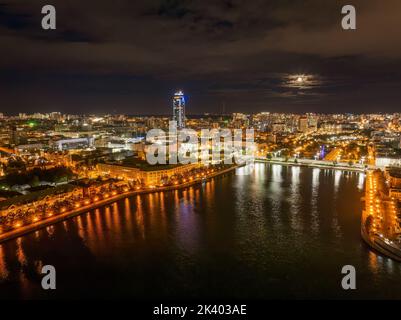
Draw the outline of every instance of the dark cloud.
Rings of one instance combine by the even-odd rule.
[[[0,26],[7,29],[15,30],[19,30],[28,28],[33,26],[32,17],[32,15],[14,11],[4,4],[0,4]]]
[[[333,112],[337,111],[398,110],[401,93],[397,88],[401,83],[401,41],[399,23],[401,16],[401,2],[397,0],[353,0],[357,10],[357,31],[343,31],[340,26],[343,1],[293,0],[268,1],[264,0],[178,0],[52,1],[57,10],[57,31],[45,31],[40,28],[41,7],[49,3],[39,0],[15,0],[0,5],[0,55],[5,58],[0,60],[0,93],[4,111],[26,111],[59,110],[66,112],[99,111],[115,110],[126,113],[170,113],[169,95],[178,87],[183,88],[190,96],[189,112],[194,113],[220,111],[221,105],[226,104],[225,110],[251,112],[270,110]],[[297,74],[311,75],[319,80],[305,90],[296,86],[288,86],[288,78]]]

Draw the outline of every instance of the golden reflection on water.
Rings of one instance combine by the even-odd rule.
[[[166,209],[165,201],[166,201],[164,192],[158,192],[156,196],[156,201],[155,206],[156,210],[159,214],[158,215],[158,221],[160,228],[162,234],[166,235],[168,231],[167,229],[168,225]]]
[[[188,190],[189,197],[192,199],[193,199],[194,202],[196,202],[194,188],[192,187],[191,186]]]
[[[206,183],[205,190],[205,194],[206,192],[205,198],[208,199],[208,203],[206,204],[210,207],[213,207],[216,199],[215,198],[215,187],[216,181],[213,179]],[[189,200],[190,198],[192,202],[199,202],[199,195],[198,193],[198,198],[194,198],[194,195],[193,188],[190,188],[189,191]]]
[[[176,224],[173,235],[177,244],[182,250],[188,254],[192,254],[197,251],[200,245],[200,239],[199,216],[196,212],[196,206],[199,210],[201,208],[195,204],[197,203],[201,206],[207,203],[201,204],[199,197],[204,193],[203,197],[207,199],[207,195],[210,194],[210,185],[203,183],[198,185],[196,191],[192,187],[188,189],[178,190],[174,194],[174,201],[173,205],[175,209]],[[204,215],[204,223],[208,224],[208,217]]]
[[[173,191],[174,193],[174,202],[175,206],[173,206],[177,209],[175,211],[176,215],[180,216],[179,215],[179,209],[178,211],[179,201],[180,201],[179,198],[179,190],[175,190]]]
[[[364,190],[365,174],[366,173],[359,173],[358,182],[358,188],[361,192],[362,191]]]
[[[114,203],[108,207],[108,209],[110,212],[112,218],[113,224],[112,228],[115,232],[116,236],[120,238],[122,236],[121,231],[121,223],[120,216],[117,203]]]
[[[0,280],[3,280],[7,278],[9,274],[9,272],[7,268],[5,260],[4,249],[2,245],[0,245]]]
[[[112,223],[110,207],[108,206],[107,206],[102,209],[104,209],[105,225],[106,229],[108,230],[112,230]]]
[[[80,216],[79,215],[76,219],[78,227],[78,233],[80,238],[83,238],[84,236],[84,234],[82,222],[82,217]]]
[[[55,230],[53,225],[46,227],[46,230],[49,236],[52,236],[54,234],[54,230]]]
[[[22,245],[22,237],[18,237],[20,238],[17,238],[17,258],[20,265],[23,266],[27,265],[27,261]]]
[[[161,192],[157,195],[159,195],[159,199],[158,197],[161,212],[165,213],[165,193],[163,192]]]
[[[369,259],[368,257],[369,262],[369,266],[372,271],[376,273],[378,270],[378,262],[377,255],[371,251],[369,251],[368,255]]]
[[[85,230],[85,234],[87,241],[88,246],[91,247],[92,250],[97,252],[98,250],[98,245],[100,245],[100,242],[98,241],[97,232],[95,231],[95,227],[92,221],[93,215],[89,213],[84,214],[85,219],[85,223],[86,225],[84,226]]]
[[[319,190],[320,182],[320,178],[321,170],[317,168],[314,168],[312,172],[312,184],[311,205],[311,229],[314,234],[318,234],[320,225],[319,222],[318,201]]]
[[[85,226],[84,224],[85,232],[85,236],[89,238],[96,238],[96,235],[92,221],[92,214],[90,213],[85,213],[83,215]]]
[[[124,222],[126,226],[126,229],[129,234],[132,234],[133,232],[133,226],[132,211],[131,204],[129,198],[125,198],[124,201],[124,210],[123,214],[124,218]]]
[[[157,201],[156,194],[152,193],[145,196],[147,198],[144,204],[146,208],[145,213],[146,211],[146,215],[145,220],[150,222],[150,226],[154,226],[156,227],[160,222],[157,211],[158,205],[159,204],[155,203]],[[149,227],[149,231],[153,230]],[[149,225],[145,225],[146,228]]]
[[[339,216],[338,208],[334,208],[331,227],[335,234],[338,240],[342,237],[341,225],[340,225],[338,216]],[[344,172],[339,170],[335,170],[334,173],[334,193],[333,195],[334,199],[338,199],[341,180],[343,178]]]
[[[300,211],[300,206],[302,201],[301,197],[300,172],[300,167],[296,166],[292,166],[290,171],[291,175],[291,186],[289,198],[290,210],[289,215],[290,213],[290,220],[292,229],[297,230],[302,230],[303,228],[302,219]]]
[[[23,247],[23,237],[19,237],[16,241],[17,245],[17,253],[16,251],[18,261],[20,266],[18,272],[19,272],[18,277],[21,288],[21,290],[23,294],[28,295],[30,291],[29,280],[28,280],[23,268],[24,267],[28,265],[28,263]]]
[[[40,260],[35,262],[36,272],[37,274],[41,274],[42,269],[44,265],[42,261]]]
[[[329,232],[341,236],[338,232],[339,224],[336,208],[327,208],[331,212],[322,212],[322,203],[318,200],[324,192],[329,192],[332,198],[338,197],[337,193],[344,185],[343,172],[313,169],[308,176],[304,176],[304,171],[298,167],[286,168],[273,164],[269,170],[257,167],[253,177],[240,176],[233,178],[233,185],[223,178],[185,189],[134,196],[84,214],[34,233],[34,238],[18,238],[11,247],[19,263],[18,270],[14,265],[8,266],[6,261],[13,261],[6,254],[4,247],[0,244],[0,280],[8,278],[11,272],[20,279],[22,287],[26,287],[28,281],[21,266],[34,263],[35,272],[40,272],[42,266],[46,263],[45,256],[35,255],[42,249],[32,248],[23,241],[28,240],[43,245],[45,240],[51,236],[56,237],[60,229],[70,237],[79,236],[83,247],[87,247],[93,255],[107,257],[126,244],[126,238],[134,251],[138,242],[145,247],[148,241],[172,242],[187,254],[195,253],[202,245],[204,233],[209,237],[221,231],[222,220],[216,219],[222,212],[216,209],[234,208],[231,212],[235,223],[240,234],[226,235],[226,238],[237,237],[238,242],[246,242],[255,233],[254,239],[262,242],[277,229],[289,223],[292,229],[312,231],[314,235],[321,234],[324,215],[328,218]],[[385,268],[391,273],[398,270],[399,266],[390,261],[379,261],[376,254],[370,251],[365,262],[374,274]],[[300,204],[303,200],[311,211],[304,212]],[[360,185],[362,178],[355,175],[355,185]],[[310,199],[303,198],[305,190],[309,192]],[[232,207],[223,203],[228,200],[233,201]],[[231,192],[235,195],[226,195],[222,192]],[[24,251],[24,244],[28,253],[28,259]],[[247,188],[250,179],[251,186]],[[230,239],[226,242],[231,245]]]
[[[164,192],[161,192],[156,194],[154,206],[155,210],[156,213],[157,211],[157,216],[159,227],[160,228],[162,233],[167,232],[168,220],[167,222],[168,216],[168,215],[166,211],[166,198]]]
[[[67,221],[63,221],[62,223],[64,231],[67,233],[68,233],[68,225]]]
[[[100,243],[104,242],[106,238],[106,234],[107,233],[103,232],[104,219],[103,221],[102,216],[99,208],[97,208],[96,210],[95,208],[94,215],[95,227],[96,237]]]
[[[102,255],[102,251],[109,252],[104,248],[118,247],[127,236],[135,241],[143,241],[150,237],[157,237],[161,242],[170,237],[168,220],[172,218],[166,210],[166,208],[175,208],[173,212],[175,217],[176,233],[175,235],[182,245],[190,249],[195,246],[193,239],[197,226],[197,218],[194,214],[195,207],[201,203],[200,196],[205,197],[211,200],[204,204],[208,206],[214,206],[215,181],[197,188],[191,187],[187,189],[173,191],[168,193],[164,192],[159,192],[146,195],[138,195],[134,197],[124,199],[107,206],[92,211],[74,218],[77,226],[77,233],[94,255]]]
[[[339,187],[340,187],[340,180],[342,176],[343,172],[339,170],[335,170],[334,173],[334,185],[335,189],[334,191],[334,195],[337,196]]]
[[[148,206],[150,210],[148,211],[152,214],[154,212],[154,208],[155,194],[153,193],[151,193],[147,195]]]
[[[135,225],[137,226],[137,230],[138,229],[142,239],[145,239],[144,217],[144,213],[142,199],[140,195],[137,195],[135,201],[136,207],[137,209],[135,213]]]

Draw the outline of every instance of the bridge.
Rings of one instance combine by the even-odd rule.
[[[285,165],[298,165],[311,167],[333,169],[345,170],[356,171],[364,171],[368,169],[375,169],[378,167],[371,165],[355,164],[349,165],[348,163],[340,162],[334,164],[333,161],[319,160],[306,159],[298,158],[292,158],[288,159],[275,157],[268,159],[265,157],[256,157],[254,161],[260,162],[264,162],[280,164]]]

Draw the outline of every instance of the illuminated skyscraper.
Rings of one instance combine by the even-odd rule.
[[[177,122],[177,129],[181,129],[185,127],[185,100],[184,93],[181,91],[177,91],[179,92],[176,92],[173,98],[173,120]]]

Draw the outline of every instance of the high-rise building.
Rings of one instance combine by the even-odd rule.
[[[305,116],[302,116],[299,120],[299,126],[298,128],[300,132],[306,133],[308,130],[309,125],[308,120],[309,119]]]
[[[177,129],[183,129],[185,126],[185,100],[184,93],[181,91],[177,91],[179,92],[176,92],[173,98],[173,120],[176,121],[177,125]]]

